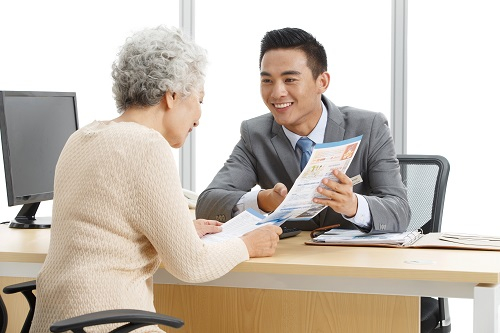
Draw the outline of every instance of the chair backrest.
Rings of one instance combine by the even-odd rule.
[[[440,232],[442,216],[445,198],[447,183],[450,170],[450,165],[448,161],[445,157],[438,155],[412,155],[402,154],[397,156],[400,164],[400,170],[403,182],[407,186],[408,198],[411,211],[411,219],[407,231],[422,229],[423,233],[436,232]]]

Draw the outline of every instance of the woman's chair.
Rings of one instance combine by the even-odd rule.
[[[117,323],[125,323],[111,332],[116,333],[127,333],[144,326],[153,325],[163,325],[175,328],[179,328],[183,326],[184,322],[178,318],[147,311],[128,309],[114,310],[102,311],[75,317],[60,321],[52,324],[50,328],[50,332],[62,332],[71,331],[77,333],[85,333],[84,328],[99,325]],[[34,313],[36,301],[36,297],[33,292],[36,288],[36,280],[6,286],[3,290],[5,294],[12,294],[20,292],[24,295],[28,302],[30,309],[20,333],[28,333],[30,328]],[[4,317],[7,318],[6,312]]]
[[[0,295],[0,333],[5,333],[8,321],[8,318],[5,304],[3,301],[2,297]]]
[[[447,184],[450,169],[450,165],[447,159],[442,156],[436,155],[398,155],[402,179],[407,188],[409,205],[411,210],[411,219],[407,230],[410,231],[421,229],[424,234],[431,232],[441,232],[442,216]],[[421,333],[446,333],[451,332],[451,325],[447,299],[443,298],[421,297]]]

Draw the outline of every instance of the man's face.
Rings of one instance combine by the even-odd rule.
[[[321,94],[327,89],[329,82],[329,74],[325,72],[316,79],[314,79],[311,71],[307,64],[306,54],[303,51],[294,49],[276,49],[268,51],[264,54],[261,64],[261,95],[264,102],[273,115],[277,123],[284,126],[291,131],[302,136],[308,135],[314,128],[319,120],[322,111],[321,102]]]

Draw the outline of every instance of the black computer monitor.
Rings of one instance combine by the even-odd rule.
[[[53,199],[55,167],[61,151],[70,135],[78,129],[78,122],[76,96],[74,92],[5,91],[4,91],[0,91],[0,125],[8,205],[23,205],[17,216],[10,223],[10,227],[19,228],[49,228],[51,223],[51,218],[36,218],[35,214],[41,201]]]

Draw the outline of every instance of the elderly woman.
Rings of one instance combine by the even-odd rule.
[[[162,263],[167,271],[181,280],[195,283],[217,279],[250,257],[272,256],[275,251],[282,228],[274,226],[263,227],[237,238],[218,243],[205,244],[200,238],[203,234],[220,232],[220,222],[205,220],[193,220],[183,194],[171,147],[181,147],[187,136],[199,123],[204,90],[205,51],[182,35],[177,29],[160,27],[141,31],[128,38],[112,68],[114,98],[120,115],[112,121],[95,121],[77,131],[70,137],[61,154],[56,169],[51,240],[47,258],[37,279],[37,302],[31,332],[47,332],[53,322],[78,315],[101,310],[130,308],[154,311],[152,276]],[[158,327],[150,326],[146,331],[160,331]],[[110,327],[99,327],[106,332]]]

